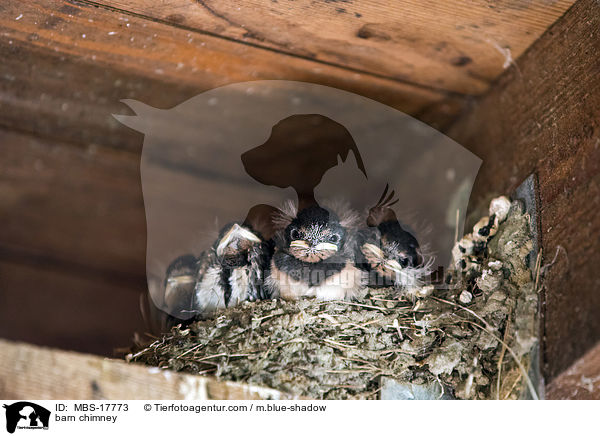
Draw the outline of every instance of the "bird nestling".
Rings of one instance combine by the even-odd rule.
[[[274,221],[280,230],[274,235],[275,249],[265,284],[272,296],[290,300],[306,297],[315,297],[320,300],[351,299],[359,296],[366,287],[365,273],[355,266],[355,226],[358,216],[348,209],[339,213],[316,205],[309,206],[298,212],[292,203],[288,203]]]
[[[368,283],[370,287],[393,286],[404,289],[410,289],[420,284],[423,277],[430,273],[430,269],[433,259],[425,263],[418,241],[412,234],[402,228],[391,206],[399,201],[393,199],[395,192],[388,193],[389,186],[387,184],[384,191],[376,205],[369,209],[366,221],[368,227],[360,230],[358,236],[357,265],[362,269],[368,272]]]
[[[190,312],[201,318],[210,315],[216,310],[237,305],[246,300],[251,301],[268,298],[263,287],[264,272],[267,267],[271,251],[267,242],[247,227],[234,223],[222,229],[219,236],[211,249],[202,253],[197,259],[190,255],[183,256],[175,260],[168,269],[165,281],[165,302],[171,313],[175,310]]]

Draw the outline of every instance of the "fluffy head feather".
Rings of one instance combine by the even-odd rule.
[[[284,229],[291,224],[292,220],[297,217],[298,209],[297,204],[291,200],[286,200],[278,209],[273,215],[272,218],[273,225],[276,231],[280,231]]]
[[[337,215],[339,219],[340,225],[347,229],[354,229],[358,228],[361,223],[361,219],[360,215],[357,211],[352,208],[348,202],[342,199],[336,199],[323,202],[323,207],[333,212]]]
[[[347,201],[340,199],[324,201],[322,207],[333,212],[339,219],[340,225],[347,229],[356,229],[361,223],[362,218],[358,212],[351,208],[350,204]],[[297,217],[298,211],[297,203],[291,200],[286,200],[272,216],[273,224],[277,231],[284,229]]]

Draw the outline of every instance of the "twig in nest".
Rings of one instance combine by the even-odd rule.
[[[499,358],[497,366],[498,373],[497,380],[497,388],[496,399],[499,400],[500,393],[501,379],[502,367],[504,355],[505,355],[506,347],[505,343],[502,342],[502,347]],[[510,317],[507,321],[503,339],[506,343],[510,327]]]
[[[538,255],[536,259],[535,270],[535,275],[534,292],[539,292],[538,285],[539,287],[539,281],[541,272],[541,268],[542,254],[543,252],[541,248],[538,253]]]
[[[357,385],[342,385],[330,384],[326,384],[326,386],[328,386],[338,388],[354,389],[359,390],[363,388],[363,386]]]
[[[189,349],[176,357],[176,359],[178,359],[199,348],[205,344],[200,343],[195,346]]]
[[[365,367],[367,368],[353,368],[342,370],[329,370],[325,371],[328,373],[343,374],[350,374],[358,372],[372,373],[373,369],[380,370],[379,368]]]
[[[345,360],[358,362],[370,365],[372,365],[372,362],[362,359],[356,358],[352,358],[341,356],[339,356],[340,359]],[[374,368],[376,368],[375,366]]]
[[[133,360],[140,356],[144,355],[149,349],[153,348],[157,348],[158,344],[159,346],[159,341],[155,341],[147,347],[136,353],[135,354],[126,356],[126,359],[128,362]]]
[[[369,299],[374,301],[391,302],[398,303],[399,301],[400,300],[394,299],[389,299],[381,298],[373,296],[372,295]]]
[[[519,374],[515,381],[504,397],[503,400],[509,399],[508,398],[511,392],[515,389],[516,385],[520,382],[522,375],[522,373],[519,373]]]
[[[356,348],[356,346],[342,344],[329,339],[324,339],[322,340],[332,346],[336,347],[351,348]]]
[[[379,318],[377,318],[370,321],[360,324],[355,324],[363,328],[369,325],[380,322],[383,320]]]
[[[419,353],[417,352],[412,352],[397,348],[392,349],[378,350],[373,350],[374,353],[382,354],[397,353],[415,356],[419,355]]]
[[[253,318],[253,320],[252,321],[259,324],[263,321],[270,318],[282,315],[286,314],[285,313],[284,311],[279,311],[274,313],[258,318]]]
[[[246,357],[252,355],[247,353],[245,354],[234,354],[222,353],[221,353],[201,358],[195,360],[198,362],[203,361],[214,358],[219,357],[229,357],[227,358],[236,357]]]
[[[369,305],[340,300],[334,302],[336,303],[345,304],[355,306],[373,309],[385,312],[389,311],[390,309]],[[331,303],[331,301],[325,301],[320,304],[327,304]]]

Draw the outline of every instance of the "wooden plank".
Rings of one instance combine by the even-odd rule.
[[[283,79],[318,83],[354,92],[375,99],[411,114],[427,113],[428,121],[444,121],[455,114],[457,98],[448,93],[345,69],[234,42],[150,20],[84,4],[58,0],[35,0],[28,2],[12,0],[3,3],[0,15],[0,55],[4,61],[0,64],[0,121],[3,125],[85,143],[104,144],[121,148],[140,150],[141,138],[119,124],[110,114],[117,113],[130,114],[119,101],[125,98],[136,99],[156,107],[171,107],[203,91],[231,83],[261,79]],[[449,99],[451,103],[441,106],[437,117],[435,104]],[[28,116],[35,109],[37,117]]]
[[[231,382],[224,382],[211,378],[173,372],[156,368],[88,355],[37,347],[26,344],[0,340],[0,397],[6,399],[26,399],[55,400],[67,398],[71,400],[107,400],[164,399],[180,400],[233,399],[240,400],[253,399],[288,399],[292,397],[274,390]]]
[[[558,18],[573,4],[575,0],[542,1],[503,1],[499,2],[447,0],[426,3],[416,0],[380,2],[361,2],[350,0],[335,0],[320,2],[310,0],[280,1],[253,0],[242,2],[215,0],[174,0],[159,3],[149,0],[96,0],[89,2],[150,17],[182,27],[196,29],[242,42],[269,48],[273,50],[369,73],[435,88],[470,94],[479,94],[486,90],[490,82],[502,72],[509,59],[516,59]]]
[[[18,254],[28,254],[46,261],[62,262],[72,270],[84,269],[87,273],[110,275],[141,284],[145,275],[146,229],[138,161],[135,155],[101,147],[78,147],[54,140],[46,140],[20,133],[0,129],[0,199],[0,249],[5,257]]]
[[[600,400],[600,343],[579,359],[570,367],[553,380],[546,389],[546,398],[556,400],[576,399],[577,400]]]
[[[134,333],[141,333],[145,331],[139,308],[139,295],[145,289],[143,282],[137,285],[127,282],[123,283],[108,277],[96,276],[77,270],[60,269],[40,263],[20,263],[2,260],[0,266],[0,338],[24,341],[35,344],[111,356],[115,355],[114,350],[118,348],[129,347],[133,342]]]
[[[581,0],[519,59],[519,69],[512,68],[499,82],[486,97],[477,102],[450,130],[450,136],[482,158],[483,163],[473,191],[472,202],[473,210],[495,194],[510,192],[530,174],[536,172],[539,180],[540,230],[545,265],[549,265],[544,282],[545,289],[544,356],[546,376],[551,380],[600,339],[600,302],[598,266],[600,259],[599,239],[600,229],[600,216],[597,212],[600,205],[600,57],[596,55],[600,50],[600,5],[597,1]]]

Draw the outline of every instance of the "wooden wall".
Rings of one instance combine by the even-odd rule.
[[[103,354],[130,342],[132,331],[143,329],[136,298],[145,290],[145,221],[138,166],[143,136],[119,124],[111,115],[132,113],[119,100],[136,99],[156,107],[169,108],[205,90],[224,84],[256,79],[282,79],[306,81],[340,88],[381,101],[440,128],[448,126],[469,100],[494,88],[451,129],[451,135],[485,160],[476,196],[510,190],[535,169],[540,174],[542,209],[541,221],[546,262],[551,261],[558,245],[567,249],[547,275],[546,356],[548,375],[555,375],[599,338],[597,278],[592,265],[598,264],[597,235],[600,225],[594,215],[598,194],[598,7],[597,1],[582,0],[528,49],[545,30],[569,8],[573,1],[494,2],[440,2],[440,11],[416,1],[391,2],[385,6],[367,2],[254,1],[232,8],[237,2],[204,1],[190,2],[28,0],[7,0],[0,7],[0,337]],[[493,84],[506,67],[509,71]]]
[[[569,399],[586,400],[600,400],[600,345],[599,343],[553,380],[546,388],[546,398],[554,400],[565,400]]]
[[[511,192],[530,174],[536,172],[539,183],[539,225],[545,265],[549,265],[544,282],[543,324],[544,328],[544,369],[549,380],[557,375],[600,339],[600,248],[600,103],[600,3],[594,0],[581,0],[536,42],[499,81],[485,97],[478,101],[450,129],[449,135],[482,158],[483,162],[472,197],[473,208],[494,193]]]

